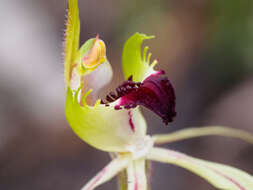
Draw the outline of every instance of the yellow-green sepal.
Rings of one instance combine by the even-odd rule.
[[[70,82],[72,70],[75,64],[75,60],[79,47],[80,24],[79,13],[78,4],[78,0],[68,0],[68,10],[66,27],[65,38],[65,44],[64,55],[65,53],[64,60],[64,70],[65,80],[66,86],[70,86]]]
[[[66,117],[69,124],[75,133],[83,140],[87,143],[96,148],[104,151],[113,152],[126,152],[129,145],[139,137],[145,135],[145,131],[142,129],[146,129],[146,123],[139,109],[135,109],[131,110],[131,114],[129,114],[129,110],[116,110],[112,107],[106,107],[103,105],[101,105],[99,101],[93,106],[86,105],[85,98],[90,92],[89,90],[85,95],[81,106],[78,100],[79,90],[74,92],[69,87],[67,90],[65,110]],[[129,115],[131,115],[132,121],[136,127],[135,131],[132,131],[131,127],[129,124]]]
[[[148,47],[144,47],[143,54],[142,54],[141,50],[141,46],[144,40],[154,38],[154,36],[148,36],[144,34],[138,33],[136,33],[130,37],[126,42],[124,45],[122,56],[122,63],[123,71],[125,79],[130,78],[128,77],[133,76],[133,81],[138,82],[142,81],[147,75],[152,73],[154,71],[153,68],[156,63],[156,61],[155,61],[150,65],[149,63],[151,54],[150,52],[147,56]]]

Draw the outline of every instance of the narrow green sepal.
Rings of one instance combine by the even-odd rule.
[[[65,42],[64,47],[65,45],[64,52],[65,56],[64,57],[64,71],[66,87],[67,86],[71,85],[70,84],[71,73],[73,68],[75,59],[79,46],[80,25],[79,13],[78,4],[78,0],[68,0],[68,9],[65,36]]]

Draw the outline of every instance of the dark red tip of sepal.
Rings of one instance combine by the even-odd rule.
[[[137,83],[132,81],[132,77],[130,76],[127,81],[120,85],[116,90],[117,94],[111,92],[106,98],[108,102],[112,102],[120,98],[119,103],[115,107],[116,111],[121,108],[128,109],[134,108],[138,105],[141,105],[151,110],[161,117],[166,125],[170,122],[172,122],[174,117],[176,116],[175,107],[175,98],[176,100],[174,89],[172,85],[166,76],[164,76],[165,72],[163,71],[158,71],[157,73],[153,74],[148,77],[141,83]]]

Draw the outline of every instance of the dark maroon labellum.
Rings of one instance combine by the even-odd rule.
[[[158,71],[157,73],[153,74],[148,77],[141,83],[137,83],[132,81],[132,77],[128,77],[130,78],[122,84],[116,89],[116,93],[111,92],[106,98],[107,102],[103,101],[101,103],[108,105],[109,102],[112,102],[120,98],[119,103],[115,107],[116,110],[124,108],[127,109],[135,108],[137,105],[141,105],[153,111],[163,119],[163,122],[167,125],[170,121],[171,123],[176,115],[175,108],[175,96],[174,89],[172,85],[166,76],[164,76],[164,71]]]

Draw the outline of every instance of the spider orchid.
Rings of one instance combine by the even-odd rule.
[[[87,41],[79,49],[79,41],[80,25],[78,5],[78,0],[68,0],[68,15],[65,44],[65,82],[67,90],[65,111],[67,120],[72,129],[80,138],[93,147],[103,151],[108,152],[112,155],[112,161],[106,166],[81,189],[84,190],[91,190],[106,182],[123,171],[126,171],[128,183],[126,185],[128,190],[147,190],[146,161],[154,161],[172,164],[182,167],[198,175],[206,180],[218,189],[235,190],[253,190],[253,177],[245,172],[226,165],[216,163],[197,159],[176,151],[157,147],[155,145],[172,142],[193,137],[209,135],[215,135],[228,136],[242,139],[253,144],[253,138],[251,134],[240,130],[216,127],[190,128],[169,134],[164,134],[151,136],[146,134],[146,129],[147,125],[140,111],[140,106],[146,107],[161,117],[165,124],[172,121],[176,114],[175,109],[175,96],[173,87],[163,71],[157,71],[153,69],[158,61],[154,61],[150,64],[150,54],[147,47],[141,53],[141,45],[144,40],[153,38],[153,36],[148,36],[143,34],[137,33],[128,39],[124,46],[122,62],[124,75],[126,80],[113,92],[109,93],[104,101],[98,99],[98,93],[101,88],[111,81],[112,70],[107,58],[105,43],[98,36]]]

